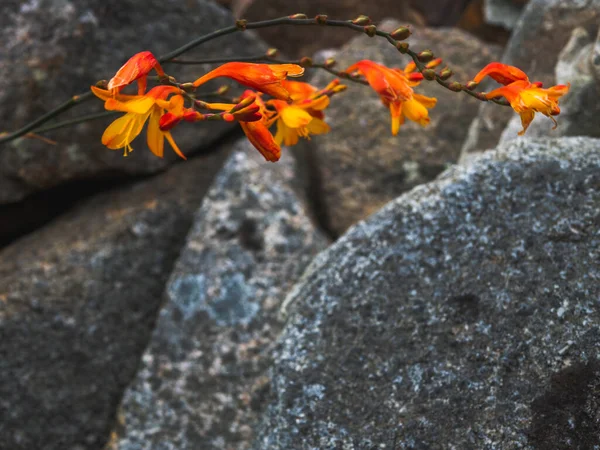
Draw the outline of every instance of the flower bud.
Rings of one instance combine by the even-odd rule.
[[[300,65],[303,67],[311,67],[313,63],[312,58],[308,57],[304,57],[300,59]]]
[[[243,31],[246,30],[247,24],[247,20],[245,19],[238,19],[240,20],[236,20],[235,24],[236,28]]]
[[[429,50],[425,50],[417,54],[418,60],[425,63],[431,61],[434,57],[433,53]]]
[[[453,82],[449,84],[448,88],[453,91],[456,92],[462,91],[464,88],[464,87],[461,83],[457,82]]]
[[[466,88],[467,90],[472,91],[478,86],[478,83],[474,81],[469,81],[468,83],[467,81]]]
[[[294,14],[287,17],[294,20],[300,20],[309,18],[305,15],[307,14],[299,13],[295,13],[297,14]]]
[[[442,70],[440,74],[440,78],[443,80],[447,80],[448,79],[453,75],[453,71],[451,69],[447,68],[446,68]]]
[[[335,67],[336,62],[335,58],[331,57],[325,60],[324,65],[327,68],[332,68],[334,65]]]
[[[318,24],[322,24],[323,25],[327,23],[327,15],[321,14],[320,14],[316,16],[315,19]]]
[[[402,26],[393,31],[390,35],[393,39],[400,40],[404,40],[408,38],[412,33],[408,27]]]
[[[185,82],[187,83],[184,83],[179,86],[180,88],[181,89],[187,92],[191,92],[195,91],[196,88],[193,83],[189,82]]]
[[[371,23],[371,19],[368,16],[364,15],[359,15],[358,17],[353,20],[352,21],[353,24],[363,26],[368,25]]]
[[[270,48],[266,51],[265,56],[269,58],[273,58],[277,56],[278,52],[278,49],[274,48]]]
[[[377,29],[375,25],[368,25],[364,27],[365,34],[366,33],[369,37],[373,37],[376,35]]]
[[[106,80],[98,80],[100,81],[96,82],[95,86],[102,89],[107,89],[108,81]]]
[[[224,95],[229,91],[230,87],[229,85],[223,85],[219,87],[217,91],[216,90],[217,95]]]
[[[396,48],[398,49],[400,53],[405,54],[407,53],[409,48],[409,44],[405,42],[397,42],[396,44]]]
[[[422,71],[424,78],[431,81],[431,80],[435,80],[436,76],[436,74],[435,70],[431,69],[426,69]]]

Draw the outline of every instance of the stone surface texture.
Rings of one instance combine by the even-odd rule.
[[[357,225],[316,258],[283,305],[290,316],[280,340],[272,373],[273,400],[254,448],[276,450],[317,449],[464,449],[589,450],[600,446],[600,140],[584,138],[518,141],[484,156],[467,168],[452,168],[434,182],[416,188],[387,205],[382,211]]]
[[[501,26],[512,31],[519,19],[525,2],[512,0],[484,0],[484,16],[487,23]]]
[[[477,111],[477,101],[466,95],[452,92],[434,83],[425,81],[414,91],[438,98],[438,105],[430,111],[431,123],[425,128],[407,120],[396,137],[391,135],[389,110],[383,106],[377,94],[369,87],[348,82],[350,89],[333,99],[325,114],[332,127],[330,134],[315,137],[311,143],[313,148],[311,152],[320,181],[324,206],[327,216],[328,226],[335,235],[339,235],[351,225],[375,211],[400,194],[419,184],[433,179],[451,163],[456,162],[468,128]],[[498,58],[499,48],[482,42],[464,32],[454,29],[414,28],[410,41],[411,47],[417,50],[435,49],[437,56],[444,58],[444,62],[455,71],[457,80],[469,79],[484,63]],[[361,59],[368,59],[393,67],[403,67],[410,61],[386,41],[358,36],[335,55],[340,70]],[[319,71],[312,80],[317,85],[325,85],[332,77]],[[393,30],[401,24],[394,21],[386,21],[383,29]]]
[[[13,450],[67,450],[100,449],[108,437],[122,393],[135,375],[139,360],[150,337],[168,277],[202,198],[224,158],[224,151],[208,157],[200,157],[175,165],[166,172],[144,181],[101,194],[87,201],[38,231],[15,242],[0,252],[0,447]]]
[[[271,362],[271,348],[282,327],[278,312],[281,302],[317,252],[325,248],[327,241],[315,228],[309,219],[302,201],[294,192],[295,172],[292,158],[287,153],[278,164],[266,163],[256,151],[245,148],[233,154],[213,185],[195,219],[193,228],[168,284],[165,303],[136,379],[125,394],[121,409],[122,429],[115,440],[115,448],[126,450],[247,449],[254,435],[253,428],[264,408],[268,389],[266,370]]]
[[[577,27],[582,27],[592,36],[596,35],[600,21],[600,0],[532,0],[527,5],[513,32],[502,59],[504,63],[517,66],[528,74],[533,81],[542,81],[546,87],[555,84],[555,68],[561,51],[569,41],[572,31]],[[469,128],[468,136],[463,146],[461,160],[468,161],[468,154],[481,152],[495,148],[506,125],[514,115],[512,109],[492,104],[481,104],[477,116]],[[482,83],[482,90],[488,91],[498,86],[492,83]]]
[[[234,23],[230,13],[210,0],[171,1],[153,0],[144,1],[134,0],[3,0],[0,21],[0,37],[3,43],[0,49],[0,104],[4,106],[0,111],[1,131],[12,131],[39,117],[76,94],[87,92],[97,80],[110,78],[127,59],[139,51],[148,50],[159,56],[177,48],[197,36]],[[166,143],[164,160],[157,158],[146,148],[145,135],[134,142],[135,151],[125,160],[121,151],[110,151],[99,142],[103,132],[112,119],[108,118],[84,123],[43,134],[58,143],[50,145],[37,139],[24,138],[2,145],[0,150],[0,204],[19,201],[29,194],[70,181],[121,175],[152,173],[163,169],[177,158]],[[207,43],[189,53],[188,58],[206,58],[255,55],[267,47],[250,33],[240,33]],[[172,132],[183,152],[189,155],[201,148],[206,148],[232,127],[214,123],[209,125],[183,124]],[[165,70],[182,81],[194,80],[209,67],[165,65]],[[59,117],[61,121],[102,110],[102,103],[95,98]]]

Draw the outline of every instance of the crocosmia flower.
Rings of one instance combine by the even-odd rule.
[[[558,99],[569,91],[569,85],[558,85],[545,89],[541,88],[534,84],[527,81],[516,81],[494,90],[486,94],[486,98],[491,99],[499,97],[503,97],[507,99],[511,106],[520,116],[523,129],[518,134],[523,135],[533,120],[536,112],[538,112],[550,118],[554,123],[553,130],[557,127],[557,122],[552,116],[560,114],[560,108],[558,105]]]
[[[230,62],[223,65],[199,78],[193,83],[196,87],[210,80],[220,77],[227,77],[233,79],[241,84],[279,99],[286,100],[290,100],[289,92],[282,86],[282,81],[288,77],[299,77],[305,72],[301,66],[293,64],[263,64],[236,62]]]
[[[509,102],[511,106],[520,116],[523,128],[518,134],[523,135],[533,120],[536,112],[540,113],[550,118],[554,123],[554,130],[558,124],[553,117],[561,113],[558,104],[558,99],[569,91],[569,85],[557,85],[543,90],[541,82],[531,82],[526,74],[516,67],[496,62],[489,64],[477,74],[473,81],[478,83],[487,76],[504,85],[486,94],[486,98],[491,99],[503,97]]]
[[[124,157],[132,151],[131,143],[141,132],[144,125],[148,120],[147,133],[147,143],[150,149],[156,156],[163,157],[164,149],[164,140],[167,140],[177,155],[186,160],[186,158],[176,144],[169,131],[162,131],[159,124],[161,117],[166,111],[170,111],[176,116],[181,116],[184,108],[184,101],[179,88],[172,86],[157,86],[144,95],[133,95],[113,94],[110,90],[105,90],[92,86],[92,91],[96,96],[105,101],[105,109],[113,111],[122,111],[126,114],[112,122],[105,131],[102,137],[102,143],[110,149],[124,149]]]
[[[159,76],[164,76],[164,71],[152,53],[148,51],[144,51],[133,56],[119,69],[115,75],[108,83],[108,89],[114,92],[117,92],[134,81],[138,82],[138,95],[143,95],[146,89],[147,83],[147,75],[154,68]]]
[[[397,135],[399,129],[405,118],[418,123],[424,127],[431,122],[427,111],[436,105],[437,99],[421,95],[414,92],[413,87],[417,86],[424,77],[421,73],[413,72],[416,67],[413,63],[408,64],[405,70],[393,69],[369,60],[362,60],[349,67],[346,72],[350,73],[357,72],[361,73],[372,88],[376,91],[384,105],[389,108],[391,117],[391,130],[393,135]]]

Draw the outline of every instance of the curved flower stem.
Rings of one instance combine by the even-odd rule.
[[[33,130],[40,131],[35,128],[49,121],[63,112],[94,97],[92,92],[88,91],[79,95],[75,95],[70,99],[42,116],[19,129],[13,132],[0,136],[0,144],[6,142],[13,140],[26,134]]]
[[[281,25],[302,26],[330,26],[346,28],[373,36],[378,36],[386,39],[395,47],[399,42],[392,37],[390,33],[356,24],[349,20],[332,20],[323,15],[311,18],[301,15],[294,15],[268,20],[253,22],[248,22],[244,20],[238,20],[234,25],[203,35],[168,53],[157,58],[160,63],[175,62],[173,59],[190,50],[206,42],[247,29],[258,29]],[[13,140],[24,135],[40,126],[65,111],[93,97],[91,91],[75,96],[47,113],[16,131],[9,133],[0,136],[0,144]],[[470,91],[461,85],[460,90],[450,86],[452,84],[443,80],[436,74],[435,80],[444,87],[453,91],[463,91],[481,101],[489,101],[483,94]],[[418,70],[422,72],[425,68],[414,51],[407,49],[406,53],[415,61]],[[333,74],[342,77],[340,73],[328,67],[322,67],[318,64],[313,64],[308,66],[324,69]],[[490,100],[505,106],[509,103],[494,99]],[[346,79],[361,82],[361,80],[348,76],[342,76]],[[223,61],[214,59],[210,62]]]
[[[103,111],[96,113],[90,114],[76,118],[76,119],[64,121],[52,124],[49,124],[43,127],[37,128],[32,132],[36,133],[40,133],[62,128],[93,120],[102,118],[106,117],[110,117],[121,113],[118,111]]]

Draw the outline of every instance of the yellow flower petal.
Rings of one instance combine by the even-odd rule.
[[[414,92],[413,97],[413,98],[424,106],[425,108],[430,109],[436,106],[437,102],[437,98],[429,97],[415,93]]]
[[[105,131],[102,137],[102,143],[110,149],[119,149],[127,146],[139,135],[148,116],[147,114],[143,115],[128,113],[112,122]]]
[[[164,153],[164,133],[160,130],[159,125],[159,121],[162,114],[162,110],[157,107],[153,108],[149,120],[147,130],[147,143],[149,148],[153,154],[161,158],[163,157]]]
[[[313,118],[307,127],[309,132],[312,134],[316,135],[328,133],[330,131],[330,127],[324,121],[317,118]]]
[[[105,103],[105,109],[113,111],[121,111],[130,113],[141,114],[145,114],[149,112],[152,107],[155,103],[155,99],[150,97],[143,96],[130,100],[126,102],[121,102],[115,99],[109,98]]]
[[[521,121],[523,128],[518,134],[520,136],[524,135],[524,134],[531,123],[533,121],[535,114],[532,110],[526,110],[528,111],[521,112],[520,115]]]
[[[175,142],[170,132],[166,132],[165,131],[164,136],[167,140],[176,154],[180,157],[185,160],[187,160],[186,156],[184,155]]]
[[[300,108],[291,106],[284,108],[281,112],[281,118],[285,124],[287,126],[291,128],[298,128],[306,125],[312,120],[312,116],[307,112]]]
[[[402,112],[408,119],[416,122],[425,127],[430,121],[427,109],[419,102],[413,98],[412,98],[404,102]]]

